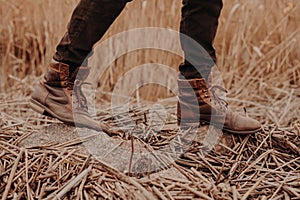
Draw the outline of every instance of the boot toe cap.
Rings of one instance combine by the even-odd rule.
[[[261,123],[258,121],[254,119],[247,117],[241,116],[236,114],[235,121],[231,124],[233,124],[233,130],[237,131],[236,132],[236,133],[247,134],[258,132],[260,129],[261,131]]]

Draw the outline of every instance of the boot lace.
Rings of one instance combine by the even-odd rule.
[[[70,81],[69,80],[67,89],[73,91],[71,94],[72,97],[73,95],[73,105],[74,105],[76,109],[81,109],[79,110],[87,111],[88,109],[87,100],[82,91],[82,86],[85,85],[90,85],[90,83],[84,82],[81,80],[76,80],[73,82]]]
[[[227,110],[228,108],[228,102],[224,99],[218,96],[216,92],[218,90],[219,90],[223,92],[227,93],[227,90],[222,87],[218,85],[214,85],[209,88],[209,89],[211,96],[211,98],[212,102],[222,110]]]

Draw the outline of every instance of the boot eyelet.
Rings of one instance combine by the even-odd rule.
[[[74,84],[78,86],[82,84],[82,81],[80,80],[75,80]]]

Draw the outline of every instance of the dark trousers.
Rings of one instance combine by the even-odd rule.
[[[113,22],[121,12],[129,0],[81,0],[80,2],[74,11],[66,33],[58,45],[54,57],[55,61],[64,62],[74,68],[82,65],[87,56],[92,50],[94,44],[99,41]],[[186,37],[180,37],[181,41],[181,45],[185,55],[185,60],[183,64],[179,66],[179,70],[185,78],[193,78],[202,77],[207,78],[211,68],[216,60],[215,51],[213,45],[213,41],[215,37],[218,24],[218,20],[222,7],[222,0],[183,0],[182,17],[180,28],[181,33],[193,39],[205,49],[205,52],[201,51],[188,41],[187,41]]]

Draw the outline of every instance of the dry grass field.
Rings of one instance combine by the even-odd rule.
[[[70,199],[76,196],[80,199],[104,198],[111,199],[115,197],[126,199],[140,198],[145,199],[159,198],[176,199],[191,199],[196,197],[203,199],[299,199],[300,165],[299,159],[300,131],[300,6],[299,0],[224,0],[224,7],[220,20],[220,24],[215,43],[218,59],[218,67],[221,72],[225,85],[229,92],[227,98],[232,109],[238,112],[244,112],[243,107],[247,108],[248,115],[261,121],[264,126],[264,131],[253,136],[234,138],[234,147],[225,155],[215,152],[206,159],[199,160],[190,151],[185,160],[173,165],[184,178],[169,179],[165,177],[142,179],[132,178],[101,165],[88,156],[75,152],[71,148],[79,142],[75,139],[61,145],[56,144],[28,149],[19,148],[21,140],[37,132],[49,125],[58,121],[35,114],[29,110],[27,101],[34,84],[45,70],[55,50],[56,45],[65,31],[70,15],[78,0],[0,0],[0,118],[0,197],[5,195],[10,199],[42,199],[57,192]],[[181,1],[163,0],[136,0],[129,4],[99,43],[121,32],[135,28],[158,27],[179,30]],[[100,79],[98,99],[110,100],[109,94],[120,77],[129,70],[146,63],[159,63],[176,69],[183,58],[168,52],[152,49],[141,49],[120,57],[109,66]],[[155,85],[141,88],[139,93],[142,99],[148,102],[175,96],[164,88]],[[97,49],[91,61],[94,67],[101,64],[101,57],[97,56]],[[165,75],[166,84],[172,83],[176,78]],[[84,177],[80,184],[72,179],[78,176]],[[61,186],[73,186],[68,194]],[[50,167],[57,167],[56,172],[49,171]],[[155,69],[148,76],[155,77]],[[178,46],[179,41],[174,40],[174,47]],[[38,170],[41,175],[35,174]],[[111,49],[112,53],[117,49]]]
[[[300,53],[299,45],[300,41],[299,26],[300,17],[299,10],[299,1],[295,0],[278,1],[264,0],[243,1],[225,0],[218,33],[215,43],[218,56],[218,66],[229,93],[229,98],[232,106],[241,105],[248,107],[256,107],[260,109],[254,115],[267,123],[274,122],[278,125],[285,125],[296,119],[299,114],[299,108],[297,104],[297,92],[299,95]],[[51,0],[35,1],[31,0],[15,1],[1,0],[0,53],[1,72],[0,76],[1,80],[0,87],[2,91],[12,86],[15,79],[25,80],[30,75],[41,75],[45,70],[47,65],[53,54],[56,45],[65,31],[71,12],[77,1],[65,1]],[[164,3],[155,0],[149,1],[137,0],[128,4],[125,10],[110,29],[103,40],[123,31],[143,27],[160,27],[178,30],[180,18],[180,2]],[[146,63],[161,63],[176,69],[182,58],[171,53],[148,49],[132,52],[117,59],[113,64],[112,70],[108,70],[101,80],[101,88],[109,93],[120,76],[133,67]],[[154,86],[150,90],[148,87],[142,94],[145,99],[168,97],[164,88]],[[175,77],[165,77],[166,82]]]

